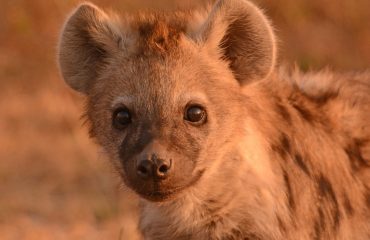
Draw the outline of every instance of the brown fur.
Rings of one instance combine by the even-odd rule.
[[[370,237],[370,72],[339,74],[326,70],[316,73],[303,74],[296,70],[274,69],[276,55],[275,39],[268,21],[257,7],[244,0],[220,0],[209,10],[175,12],[171,14],[162,12],[138,14],[124,17],[119,21],[91,4],[82,4],[69,18],[64,28],[60,42],[59,59],[62,74],[69,86],[87,95],[87,117],[91,125],[91,134],[106,151],[126,185],[141,196],[142,211],[140,226],[145,239],[336,239],[340,240],[351,239],[366,240]],[[173,160],[174,168],[169,178],[159,181],[144,181],[136,176],[135,162],[152,154]],[[207,120],[203,125],[195,126],[186,122],[183,115],[187,105],[194,103],[203,106],[207,113]],[[112,127],[112,113],[123,106],[131,110],[132,122],[123,131]]]

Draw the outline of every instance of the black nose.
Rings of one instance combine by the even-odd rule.
[[[170,160],[166,160],[158,158],[154,156],[153,155],[151,159],[150,160],[146,159],[138,161],[137,166],[137,175],[143,179],[148,179],[152,178],[159,179],[166,179],[169,174],[171,169],[172,161]]]

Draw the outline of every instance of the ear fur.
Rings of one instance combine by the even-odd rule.
[[[241,85],[255,81],[267,78],[274,68],[276,56],[276,48],[275,37],[271,26],[261,10],[247,0],[218,0],[215,4],[200,32],[200,38],[206,48],[210,51],[216,51],[218,55],[222,60],[226,60],[229,64],[230,68]]]
[[[90,3],[84,3],[79,6],[76,9],[67,20],[63,28],[59,44],[58,61],[63,78],[70,87],[82,93],[86,93],[92,81],[98,77],[99,70],[104,66],[105,62],[114,52],[118,50],[122,38],[116,22],[104,12],[94,5]]]

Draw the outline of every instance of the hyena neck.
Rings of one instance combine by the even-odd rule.
[[[246,107],[256,128],[252,132],[260,136],[260,147],[246,146],[247,151],[262,150],[269,163],[262,167],[263,171],[255,171],[260,179],[267,178],[271,174],[272,178],[266,181],[273,201],[277,202],[271,212],[278,228],[276,232],[284,236],[283,239],[331,239],[338,235],[356,239],[348,234],[349,229],[357,229],[358,236],[362,236],[364,225],[354,223],[353,219],[358,218],[360,222],[365,222],[360,212],[367,208],[363,197],[366,192],[366,177],[361,176],[361,168],[354,163],[361,161],[362,166],[370,166],[362,156],[361,147],[357,142],[355,129],[351,129],[344,120],[362,114],[358,112],[347,112],[346,105],[348,100],[342,98],[341,88],[323,88],[319,91],[313,91],[307,88],[320,74],[311,74],[311,79],[304,82],[302,76],[293,76],[281,75],[246,90],[246,95],[250,100]],[[257,158],[256,161],[261,164],[261,158]],[[354,208],[358,209],[357,217]]]
[[[226,179],[215,179],[212,184],[207,183],[197,189],[193,189],[172,202],[159,205],[142,201],[142,210],[140,226],[145,236],[151,236],[151,239],[224,239],[229,236],[231,239],[264,239],[273,239],[270,234],[273,232],[275,236],[279,236],[279,229],[276,217],[275,208],[279,209],[278,205],[273,198],[274,193],[271,188],[261,181],[260,186],[256,183],[256,176],[251,173],[244,177],[238,179],[230,176]],[[249,170],[244,168],[246,172]]]

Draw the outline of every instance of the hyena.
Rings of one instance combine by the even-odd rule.
[[[235,239],[316,239],[369,240],[370,234],[370,72],[338,74],[326,70],[318,73],[301,73],[297,70],[286,70],[275,67],[276,43],[274,32],[268,20],[260,9],[246,0],[219,0],[207,9],[170,11],[158,10],[131,13],[120,17],[104,11],[90,3],[81,4],[67,20],[61,35],[58,58],[62,75],[69,86],[85,95],[87,100],[86,115],[91,127],[90,134],[106,152],[126,185],[141,197],[141,213],[139,227],[144,238],[153,240],[196,239],[230,240]]]

